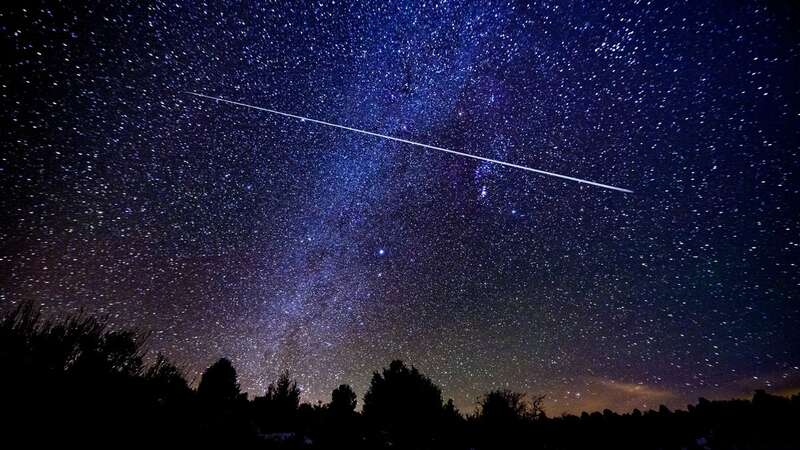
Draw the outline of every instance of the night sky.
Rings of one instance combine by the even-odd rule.
[[[372,372],[400,357],[431,377],[461,409],[471,413],[478,395],[498,387],[545,395],[549,415],[583,410],[682,407],[698,398],[747,396],[758,387],[782,394],[800,389],[800,187],[800,24],[791,2],[599,2],[359,4],[337,1],[246,5],[103,2],[95,5],[0,6],[0,190],[0,310],[31,298],[50,316],[81,311],[108,316],[114,326],[150,329],[149,349],[169,355],[193,379],[219,356],[231,357],[244,390],[258,396],[285,369],[298,379],[305,401],[329,400],[331,388],[349,382],[362,396]],[[187,95],[188,90],[625,188],[630,195]]]

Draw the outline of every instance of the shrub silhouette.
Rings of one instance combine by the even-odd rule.
[[[144,373],[144,378],[149,381],[162,400],[165,398],[185,396],[192,392],[188,385],[180,370],[161,354],[158,354],[155,361]]]
[[[530,402],[526,401],[526,394],[507,390],[494,390],[484,395],[479,404],[479,411],[478,420],[488,425],[493,426],[516,425],[526,421],[531,421],[537,419],[543,412],[541,405],[544,397],[537,398]]]
[[[6,432],[2,437],[8,442],[23,441],[28,445],[46,445],[55,442],[87,445],[104,441],[113,436],[121,436],[138,427],[157,434],[166,430],[157,426],[154,414],[144,414],[158,403],[162,405],[177,399],[174,393],[180,390],[179,374],[173,372],[171,382],[164,384],[169,366],[163,358],[147,370],[143,362],[145,334],[134,331],[109,331],[106,321],[79,313],[57,323],[43,319],[30,303],[23,303],[0,321],[0,395]],[[179,431],[185,422],[169,417],[164,424],[170,433]],[[135,442],[138,436],[145,440],[143,433],[130,437],[129,442]]]
[[[478,407],[472,425],[478,431],[479,437],[477,441],[481,443],[483,448],[491,448],[495,445],[501,445],[505,448],[519,448],[526,444],[529,448],[531,443],[537,441],[533,431],[534,421],[544,417],[542,406],[543,397],[538,397],[529,402],[526,398],[526,394],[507,390],[494,390],[484,395],[479,401]]]

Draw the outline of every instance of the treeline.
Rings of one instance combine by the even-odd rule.
[[[249,399],[239,388],[235,369],[228,359],[220,359],[203,373],[196,390],[190,387],[180,370],[160,355],[149,365],[145,363],[145,333],[111,330],[105,321],[81,314],[59,322],[44,320],[31,304],[25,304],[0,320],[0,447],[5,448],[36,448],[50,445],[122,447],[144,446],[153,447],[222,446],[226,448],[479,449],[519,448],[546,449],[628,448],[633,449],[800,449],[800,439],[791,426],[800,423],[800,397],[784,398],[758,391],[751,400],[701,401],[685,411],[671,411],[663,406],[657,411],[620,414],[609,412],[547,418],[541,397],[528,398],[525,394],[503,390],[489,392],[478,401],[475,411],[464,416],[449,400],[444,402],[439,387],[416,369],[396,360],[373,376],[359,412],[357,394],[346,383],[333,390],[329,403],[312,405],[300,402],[301,392],[288,373],[271,384],[263,395]]]

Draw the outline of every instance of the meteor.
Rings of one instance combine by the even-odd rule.
[[[333,123],[261,107],[221,98],[188,91],[184,93],[201,98],[214,100],[283,116],[346,130],[385,139],[429,149],[474,159],[540,174],[594,186],[626,193],[632,193],[633,191],[626,189],[596,182],[528,167],[471,154],[399,138],[368,131]]]

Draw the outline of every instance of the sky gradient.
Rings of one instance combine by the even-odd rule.
[[[0,9],[3,69],[0,73],[2,153],[0,160],[0,309],[30,298],[53,316],[79,311],[108,315],[114,325],[151,330],[150,349],[167,354],[193,378],[220,356],[232,358],[244,390],[258,395],[285,369],[298,379],[306,401],[328,400],[333,387],[350,382],[361,398],[372,372],[399,357],[429,375],[462,410],[472,412],[478,395],[499,387],[546,395],[546,412],[686,406],[698,398],[746,396],[755,388],[788,393],[800,387],[800,229],[797,176],[800,161],[800,42],[796,8],[774,2],[547,2],[530,3],[270,3],[258,6],[104,2]],[[630,195],[187,95],[186,90],[634,190]]]

